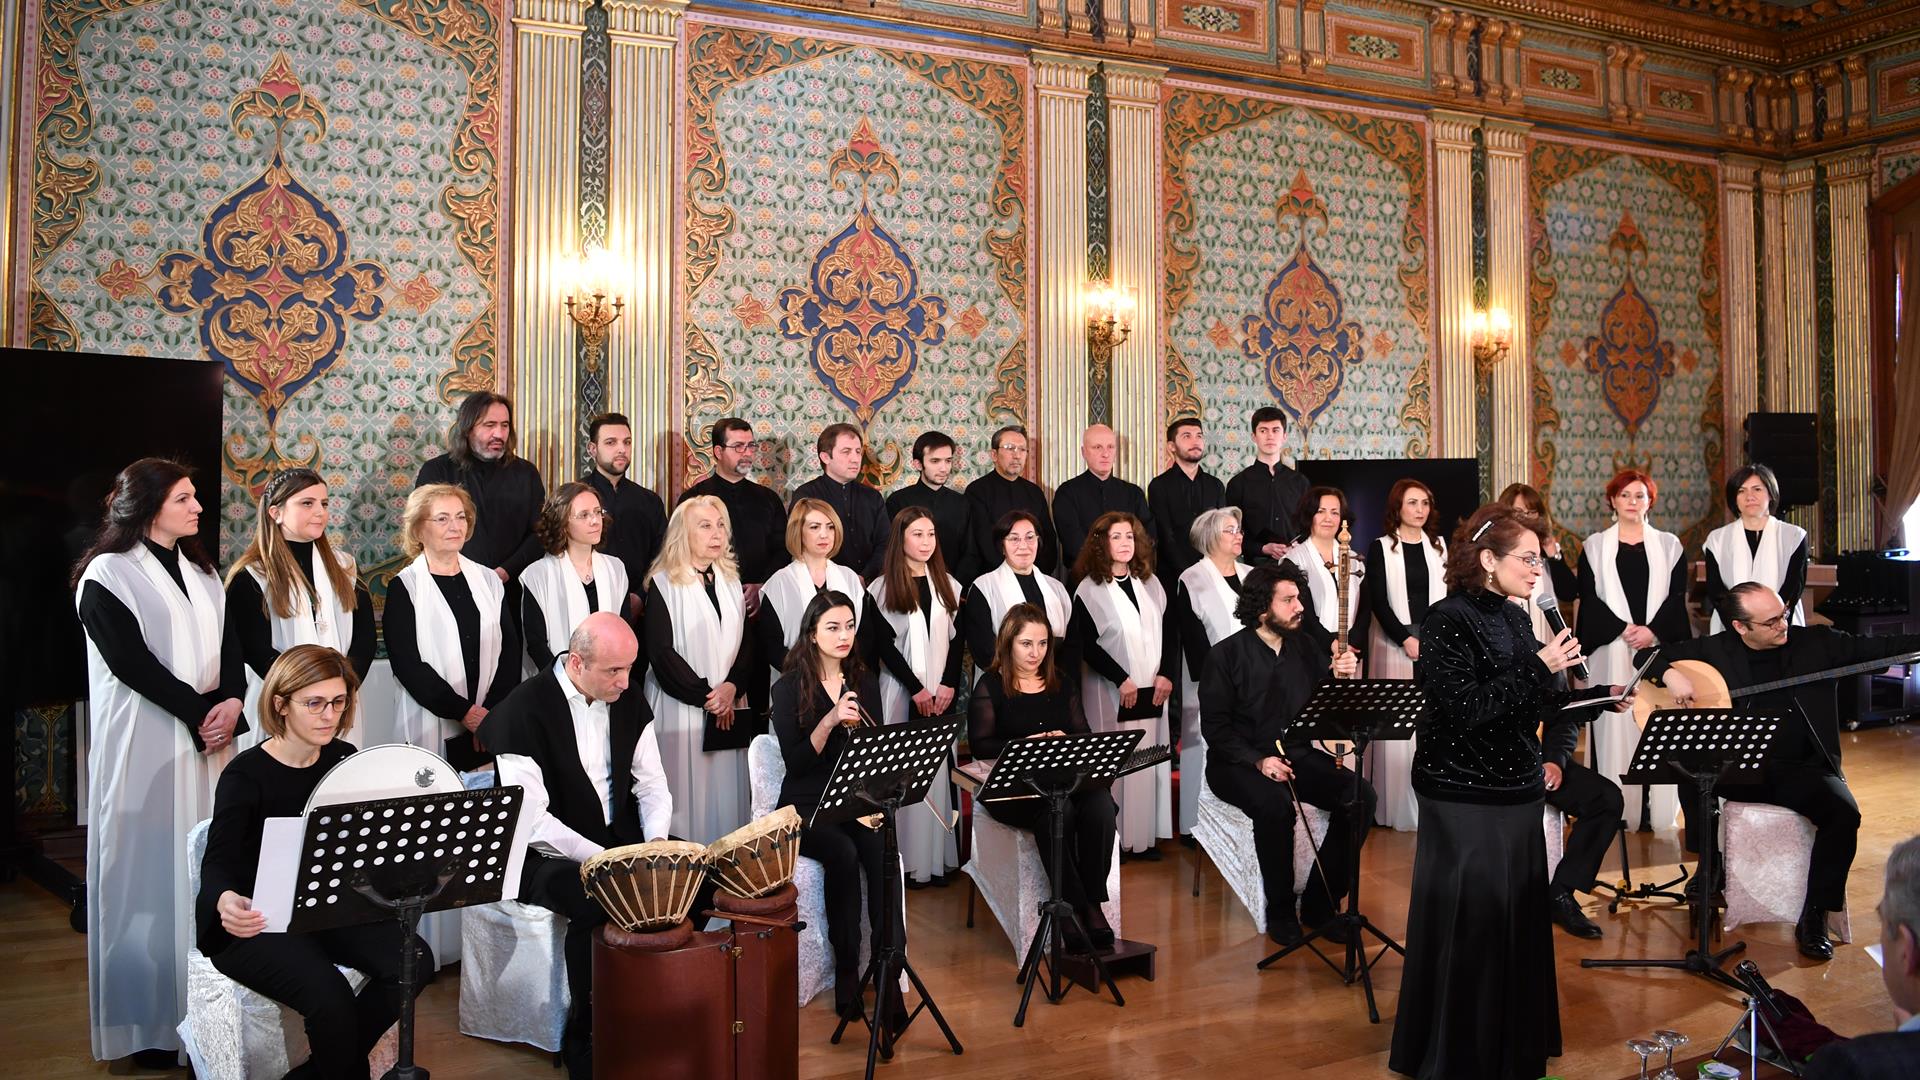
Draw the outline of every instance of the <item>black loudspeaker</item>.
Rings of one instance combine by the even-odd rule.
[[[1816,413],[1751,412],[1744,421],[1746,461],[1766,465],[1774,472],[1779,484],[1780,498],[1775,513],[1790,507],[1817,505],[1820,497],[1818,431]]]

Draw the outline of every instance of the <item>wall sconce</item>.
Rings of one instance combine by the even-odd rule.
[[[1504,308],[1494,307],[1489,310],[1474,310],[1470,322],[1470,344],[1473,357],[1479,370],[1487,370],[1501,362],[1508,354],[1512,341],[1512,322]]]
[[[598,372],[608,329],[623,313],[623,299],[612,293],[613,259],[605,248],[596,248],[583,255],[576,267],[576,278],[573,290],[565,299],[566,310],[579,329],[585,350],[585,361],[590,372]]]
[[[1110,364],[1113,352],[1128,340],[1131,330],[1131,322],[1137,303],[1137,292],[1133,287],[1119,288],[1108,282],[1092,282],[1087,288],[1087,330],[1090,355],[1095,364],[1103,368]]]

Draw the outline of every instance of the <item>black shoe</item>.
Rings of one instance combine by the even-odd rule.
[[[909,876],[905,883],[905,888],[909,890],[921,890],[929,887],[930,881]]]
[[[1586,916],[1579,903],[1570,892],[1555,890],[1550,902],[1550,914],[1553,922],[1571,935],[1582,939],[1596,940],[1603,937],[1603,929]]]
[[[1703,895],[1706,879],[1697,872],[1688,877],[1684,890],[1687,904],[1696,908],[1705,902]],[[1711,891],[1716,899],[1716,906],[1719,906],[1717,897],[1724,892],[1724,871],[1717,875],[1717,879]]]
[[[1268,923],[1267,935],[1273,943],[1284,947],[1295,945],[1301,942],[1304,936],[1301,925],[1297,919],[1290,916],[1282,919],[1269,918]]]
[[[1826,935],[1826,911],[1808,903],[1804,908],[1796,929],[1796,941],[1801,955],[1820,962],[1830,961],[1834,954],[1832,944]]]
[[[1184,833],[1179,838],[1179,843],[1184,847],[1190,849],[1198,849],[1198,842],[1191,833]]]
[[[1099,905],[1094,904],[1080,912],[1083,923],[1087,929],[1088,938],[1094,950],[1102,953],[1110,951],[1115,944],[1116,936]]]
[[[1132,859],[1151,862],[1157,862],[1162,860],[1162,856],[1156,847],[1150,847],[1137,851],[1128,853]]]
[[[142,1070],[172,1070],[181,1068],[178,1051],[159,1049],[145,1049],[130,1055],[135,1065]]]

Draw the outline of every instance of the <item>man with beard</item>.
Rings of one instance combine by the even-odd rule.
[[[908,507],[918,506],[926,509],[934,519],[939,547],[950,573],[964,585],[971,582],[977,573],[978,558],[975,547],[979,530],[972,501],[950,486],[957,451],[955,441],[942,431],[927,431],[917,438],[912,449],[912,459],[919,473],[918,481],[895,491],[887,497],[885,504],[889,520]]]
[[[604,554],[621,559],[630,583],[642,583],[665,535],[666,517],[663,501],[656,493],[626,478],[633,454],[633,432],[627,416],[609,411],[589,420],[589,454],[593,465],[581,479],[597,491],[604,509],[612,515],[610,525],[600,547]]]
[[[1211,791],[1249,816],[1264,886],[1267,934],[1276,944],[1291,945],[1302,939],[1302,925],[1326,928],[1325,938],[1339,945],[1348,941],[1344,928],[1332,922],[1347,888],[1354,833],[1364,840],[1376,800],[1371,786],[1359,779],[1361,806],[1355,816],[1345,806],[1354,774],[1341,769],[1333,757],[1286,731],[1316,687],[1329,676],[1350,677],[1357,673],[1357,659],[1350,650],[1331,662],[1326,645],[1301,632],[1303,621],[1312,619],[1307,581],[1296,564],[1255,567],[1244,581],[1234,615],[1244,628],[1219,642],[1208,655],[1200,687],[1201,727],[1208,750],[1206,781]],[[1332,819],[1296,916],[1293,863],[1296,791],[1299,800],[1330,812]]]
[[[757,452],[757,441],[751,424],[739,417],[725,417],[715,422],[710,430],[713,471],[682,494],[681,501],[700,495],[712,495],[719,499],[728,511],[733,544],[749,613],[757,609],[761,584],[791,559],[785,547],[786,507],[777,493],[747,477]],[[647,575],[643,567],[638,580]]]
[[[415,488],[442,482],[462,487],[474,501],[477,519],[461,554],[494,571],[503,582],[510,582],[544,553],[533,532],[545,495],[538,469],[515,453],[515,432],[510,399],[490,391],[477,391],[462,401],[448,435],[448,452],[425,462],[417,474]]]
[[[1150,529],[1155,547],[1156,570],[1171,594],[1181,574],[1204,554],[1194,549],[1189,533],[1194,522],[1202,512],[1225,505],[1225,492],[1223,482],[1200,467],[1206,448],[1203,425],[1197,417],[1187,416],[1175,420],[1167,427],[1167,444],[1173,463],[1149,484],[1146,495],[1151,512]]]
[[[1058,531],[1064,564],[1070,565],[1076,560],[1094,521],[1103,514],[1116,511],[1131,514],[1146,526],[1150,537],[1153,527],[1145,494],[1139,487],[1113,474],[1117,456],[1117,439],[1112,427],[1096,423],[1085,430],[1081,450],[1086,470],[1056,486],[1053,503],[1054,521]]]

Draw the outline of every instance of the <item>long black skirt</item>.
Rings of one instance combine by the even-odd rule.
[[[1536,1080],[1545,1074],[1547,1058],[1561,1054],[1561,1043],[1541,801],[1497,807],[1420,797],[1417,845],[1408,915],[1407,952],[1389,1063],[1394,1071],[1425,1080]]]

